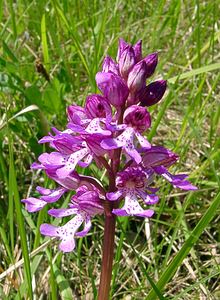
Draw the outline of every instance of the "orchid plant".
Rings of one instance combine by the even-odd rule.
[[[138,41],[133,47],[120,38],[116,62],[108,55],[104,60],[101,72],[96,74],[96,82],[101,94],[93,94],[86,97],[85,106],[70,105],[67,110],[67,128],[63,131],[52,128],[53,132],[42,138],[38,143],[48,143],[54,152],[41,154],[37,162],[32,165],[32,169],[43,169],[48,177],[56,182],[57,188],[52,190],[42,187],[37,187],[39,198],[30,197],[22,200],[29,212],[37,212],[47,205],[56,202],[67,193],[71,193],[70,202],[68,208],[53,208],[48,211],[48,215],[58,218],[73,216],[71,220],[60,226],[55,226],[48,224],[42,224],[39,229],[42,235],[59,238],[59,249],[64,252],[74,251],[75,245],[75,239],[87,235],[92,225],[92,218],[97,215],[104,215],[105,221],[102,266],[98,300],[108,299],[111,277],[114,247],[115,227],[116,216],[134,216],[146,218],[152,217],[154,213],[152,206],[158,202],[159,198],[156,193],[158,189],[153,186],[154,180],[159,174],[175,187],[185,190],[195,190],[196,188],[186,179],[187,175],[183,174],[173,175],[167,169],[178,160],[178,156],[171,151],[161,146],[153,146],[147,139],[145,135],[151,126],[151,116],[146,108],[157,103],[163,98],[167,84],[165,80],[159,80],[145,84],[154,72],[158,61],[158,54],[154,53],[142,58],[142,42]],[[104,185],[99,178],[95,178],[79,174],[77,166],[84,168],[89,167],[93,162],[101,169],[106,170],[108,178],[108,186]]]

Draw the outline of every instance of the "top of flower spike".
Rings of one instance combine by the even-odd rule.
[[[118,63],[122,55],[124,50],[130,47],[131,47],[134,53],[134,55],[136,62],[139,62],[142,58],[142,40],[140,40],[133,46],[124,41],[121,37],[119,40],[119,43],[117,57],[117,58]]]

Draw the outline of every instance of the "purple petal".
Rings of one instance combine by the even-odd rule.
[[[67,216],[69,216],[75,214],[79,211],[77,208],[68,208],[64,209],[50,209],[48,212],[48,214],[52,216],[57,218],[61,218]]]
[[[124,205],[121,209],[113,209],[113,213],[120,216],[125,216],[127,215],[145,217],[150,217],[153,215],[154,211],[152,210],[144,210],[140,205],[137,200],[137,198],[134,192],[130,192],[125,196],[125,200]]]
[[[82,231],[76,232],[75,236],[76,235],[78,237],[83,237],[87,235],[87,234],[90,230],[92,226],[92,224],[90,218],[91,217],[86,217],[84,225],[84,229]]]
[[[55,236],[59,236],[58,229],[57,231],[58,227],[48,224],[43,224],[40,226],[40,230],[41,234],[48,236],[54,237]]]
[[[106,195],[107,199],[111,201],[115,201],[119,199],[119,197],[121,197],[123,193],[121,190],[117,190],[119,191],[107,193]]]
[[[190,182],[186,180],[181,180],[186,178],[186,175],[184,174],[176,175],[172,175],[172,174],[168,172],[166,168],[162,166],[158,166],[153,168],[155,171],[157,173],[161,175],[167,180],[175,187],[177,187],[184,190],[197,190],[197,187],[196,187],[190,183]]]
[[[147,194],[146,192],[138,190],[137,192],[139,195],[144,201],[147,205],[152,205],[157,203],[159,199],[159,197],[157,195],[153,194]]]
[[[51,192],[51,190],[43,187],[37,186],[36,189],[41,195],[45,195],[45,196],[50,194]]]
[[[74,171],[70,174],[64,178],[59,178],[57,174],[56,175],[56,170],[52,169],[47,169],[46,172],[47,176],[52,179],[58,183],[62,186],[70,190],[75,190],[79,187],[80,183],[80,176]]]
[[[52,203],[58,201],[67,190],[64,188],[59,188],[57,189],[51,190],[51,191],[50,195],[46,195],[41,197],[41,199],[47,202],[48,203]]]
[[[86,148],[84,148],[70,155],[66,162],[64,166],[56,171],[56,175],[57,174],[59,178],[64,178],[70,174],[75,168],[78,162],[79,161],[85,157],[88,153],[88,149]]]
[[[20,201],[24,203],[27,205],[25,205],[28,212],[36,212],[41,210],[41,209],[48,203],[40,199],[31,197],[26,199],[24,199]]]
[[[147,150],[143,149],[144,150],[144,154],[142,158],[143,164],[146,168],[157,166],[163,166],[167,167],[172,165],[173,164],[178,160],[178,156],[176,154],[169,150],[163,147],[159,146],[152,146],[151,149]]]
[[[127,83],[129,90],[132,94],[138,93],[146,84],[146,74],[147,70],[146,69],[146,65],[145,61],[142,60],[134,66],[130,73],[129,72]]]
[[[121,37],[119,40],[118,52],[117,55],[117,61],[119,61],[119,60],[121,56],[121,55],[126,47],[130,45],[129,44],[125,42]]]
[[[116,149],[121,147],[127,152],[129,156],[133,158],[136,162],[138,165],[141,161],[141,157],[140,155],[135,148],[135,147],[133,143],[134,134],[134,130],[132,127],[128,127],[123,133],[116,138],[110,138],[106,139],[101,142],[101,146],[105,149],[111,150],[112,149]]]
[[[106,135],[109,136],[111,135],[111,131],[107,130],[103,130],[100,125],[100,122],[98,118],[96,118],[92,120],[85,130],[87,133],[94,134],[100,134],[106,136]]]
[[[142,58],[142,42],[140,39],[133,47],[135,55],[136,62],[139,62]]]
[[[31,166],[32,169],[45,169],[45,167],[43,165],[36,162],[34,162]]]
[[[73,251],[75,247],[75,241],[73,237],[72,236],[68,236],[64,238],[61,241],[60,246],[59,244],[59,249],[63,252],[67,253]]]
[[[144,60],[146,64],[146,78],[150,77],[154,72],[158,62],[158,53],[156,52],[151,54],[150,54],[142,60]]]
[[[76,232],[83,222],[85,218],[86,217],[82,214],[83,215],[79,214],[72,219],[63,226],[59,227],[54,226],[47,224],[42,224],[40,228],[40,230],[43,235],[59,237],[61,240],[61,242],[59,246],[60,250],[64,252],[69,252],[73,250],[75,246],[75,244],[74,237]]]
[[[143,148],[150,149],[151,147],[151,145],[146,138],[145,138],[138,132],[135,133],[135,134],[140,144]]]

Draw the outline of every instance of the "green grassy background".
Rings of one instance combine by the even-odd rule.
[[[150,224],[139,218],[119,218],[117,224],[116,253],[113,271],[111,299],[220,299],[219,210],[220,125],[219,71],[220,67],[220,24],[219,17],[220,1],[184,1],[176,0],[140,1],[56,0],[46,1],[10,0],[6,1],[0,0],[0,162],[0,299],[95,299],[99,280],[101,257],[101,242],[103,235],[103,218],[96,218],[91,232],[86,238],[78,240],[76,252],[69,254],[57,253],[57,243],[40,236],[38,229],[42,222],[52,222],[44,210],[40,213],[28,214],[19,200],[35,193],[36,184],[52,187],[52,183],[41,173],[30,170],[29,166],[45,148],[36,142],[54,126],[62,130],[66,124],[65,108],[72,103],[83,104],[87,94],[97,92],[94,78],[106,54],[116,57],[118,37],[122,37],[131,44],[142,38],[144,54],[159,51],[159,62],[154,78],[164,78],[168,80],[168,91],[161,103],[151,109],[153,126],[148,136],[152,143],[164,145],[180,155],[180,161],[171,171],[176,172],[189,172],[191,180],[200,189],[196,192],[187,193],[172,188],[163,181],[157,181],[160,187],[160,203],[156,208],[156,213]],[[37,72],[35,65],[36,59],[41,60],[50,76],[50,82]],[[84,172],[101,177],[101,172],[94,167]]]

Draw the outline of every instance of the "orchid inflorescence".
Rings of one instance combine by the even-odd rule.
[[[64,225],[59,227],[48,224],[42,224],[40,230],[43,235],[57,237],[61,240],[59,247],[63,252],[71,252],[75,246],[75,237],[83,237],[88,233],[91,227],[91,220],[95,215],[112,214],[119,216],[136,216],[150,218],[154,213],[153,208],[146,208],[155,204],[160,200],[156,194],[158,188],[152,187],[155,175],[161,175],[175,187],[185,190],[193,190],[197,188],[186,180],[187,174],[172,175],[167,169],[177,161],[178,156],[171,151],[161,146],[153,146],[143,134],[151,127],[151,117],[146,107],[153,105],[160,101],[166,91],[166,80],[155,81],[146,85],[146,81],[154,73],[158,60],[158,54],[154,53],[142,58],[142,44],[140,40],[133,46],[120,39],[117,58],[117,62],[107,56],[104,60],[101,72],[97,72],[96,79],[97,85],[102,94],[91,94],[86,99],[85,106],[70,105],[67,110],[68,121],[67,129],[62,132],[53,127],[53,132],[42,138],[38,143],[48,143],[55,151],[40,155],[37,162],[32,165],[32,169],[43,169],[48,177],[59,185],[56,189],[48,189],[41,187],[37,187],[40,198],[30,197],[22,200],[29,212],[35,212],[40,210],[48,204],[56,202],[66,193],[72,194],[68,208],[54,208],[49,210],[48,214],[57,218],[61,218],[73,215],[73,218]],[[101,169],[106,170],[109,178],[109,186],[104,186],[101,181],[95,178],[77,173],[77,167],[86,168],[93,162]],[[82,223],[85,227],[80,230]]]

